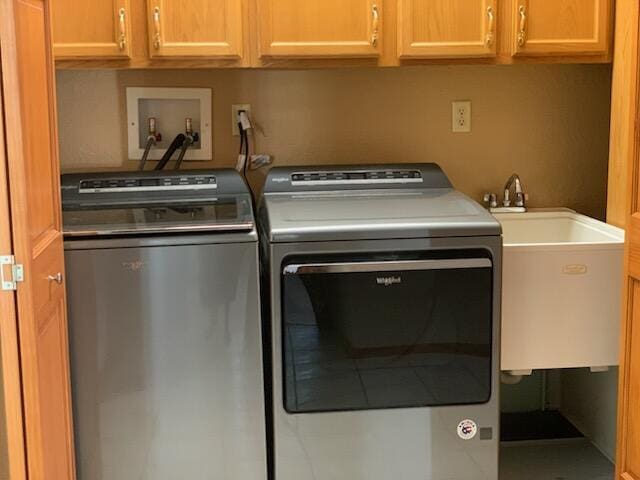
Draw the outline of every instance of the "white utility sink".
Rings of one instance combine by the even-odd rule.
[[[526,213],[493,214],[502,223],[504,244],[502,304],[502,370],[523,374],[538,369],[590,367],[594,369],[617,365],[618,361],[624,231],[618,228],[566,209],[549,211],[533,211]]]

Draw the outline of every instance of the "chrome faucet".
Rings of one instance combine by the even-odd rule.
[[[511,207],[510,193],[512,185],[515,185],[515,201],[514,203],[515,207],[525,207],[525,198],[520,178],[515,172],[509,178],[506,183],[504,189],[504,194],[503,207]]]
[[[527,195],[523,192],[522,183],[519,176],[515,173],[510,176],[505,185],[502,206],[498,207],[497,199],[497,195],[493,193],[485,194],[484,201],[491,212],[500,213],[522,213],[526,212],[526,205]],[[514,195],[513,206],[512,204],[511,189],[514,188]]]

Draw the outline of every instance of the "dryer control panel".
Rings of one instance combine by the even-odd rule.
[[[422,173],[417,170],[403,170],[365,170],[353,171],[354,170],[343,171],[296,172],[291,174],[291,183],[293,186],[298,185],[332,185],[355,184],[361,185],[371,183],[375,184],[390,183],[423,183]]]
[[[436,164],[426,163],[424,164],[401,164],[353,165],[340,165],[309,167],[275,167],[270,170],[264,188],[264,193],[288,193],[310,191],[325,191],[371,189],[416,189],[453,188],[446,176]]]

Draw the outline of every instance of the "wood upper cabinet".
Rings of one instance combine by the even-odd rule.
[[[130,44],[131,35],[130,8],[129,0],[55,0],[51,1],[54,31],[54,53],[57,58],[129,58],[131,49]]]
[[[52,0],[55,41],[54,51],[60,67],[145,68],[161,65],[190,68],[209,67],[246,67],[336,65],[399,66],[404,60],[419,63],[439,62],[443,59],[469,59],[470,63],[505,63],[539,62],[545,58],[552,62],[607,62],[611,60],[613,0],[232,0]]]
[[[534,55],[539,56],[562,55],[596,55],[609,53],[611,30],[611,15],[614,0],[513,0],[514,4],[512,24],[512,50],[514,55]]]
[[[496,55],[497,33],[497,11],[496,0],[398,0],[398,54],[400,58],[443,58],[466,57],[490,57]]]
[[[257,11],[259,35],[259,56],[282,57],[375,57],[381,54],[382,0],[324,0],[320,1],[280,0],[257,0]]]
[[[241,0],[147,0],[149,43],[150,57],[222,57],[239,58],[243,55],[242,42],[243,37],[242,6]]]

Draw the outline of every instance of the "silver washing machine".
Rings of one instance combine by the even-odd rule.
[[[109,173],[63,175],[62,188],[76,455],[78,480],[264,480],[267,474],[258,273],[257,236],[249,192],[240,176],[233,170]]]
[[[270,414],[271,468],[276,480],[498,480],[499,431],[499,342],[502,239],[500,224],[478,204],[454,189],[445,175],[435,164],[305,168],[274,168],[267,177],[259,213],[265,284],[269,289],[270,353],[267,369],[271,385],[268,404]]]

